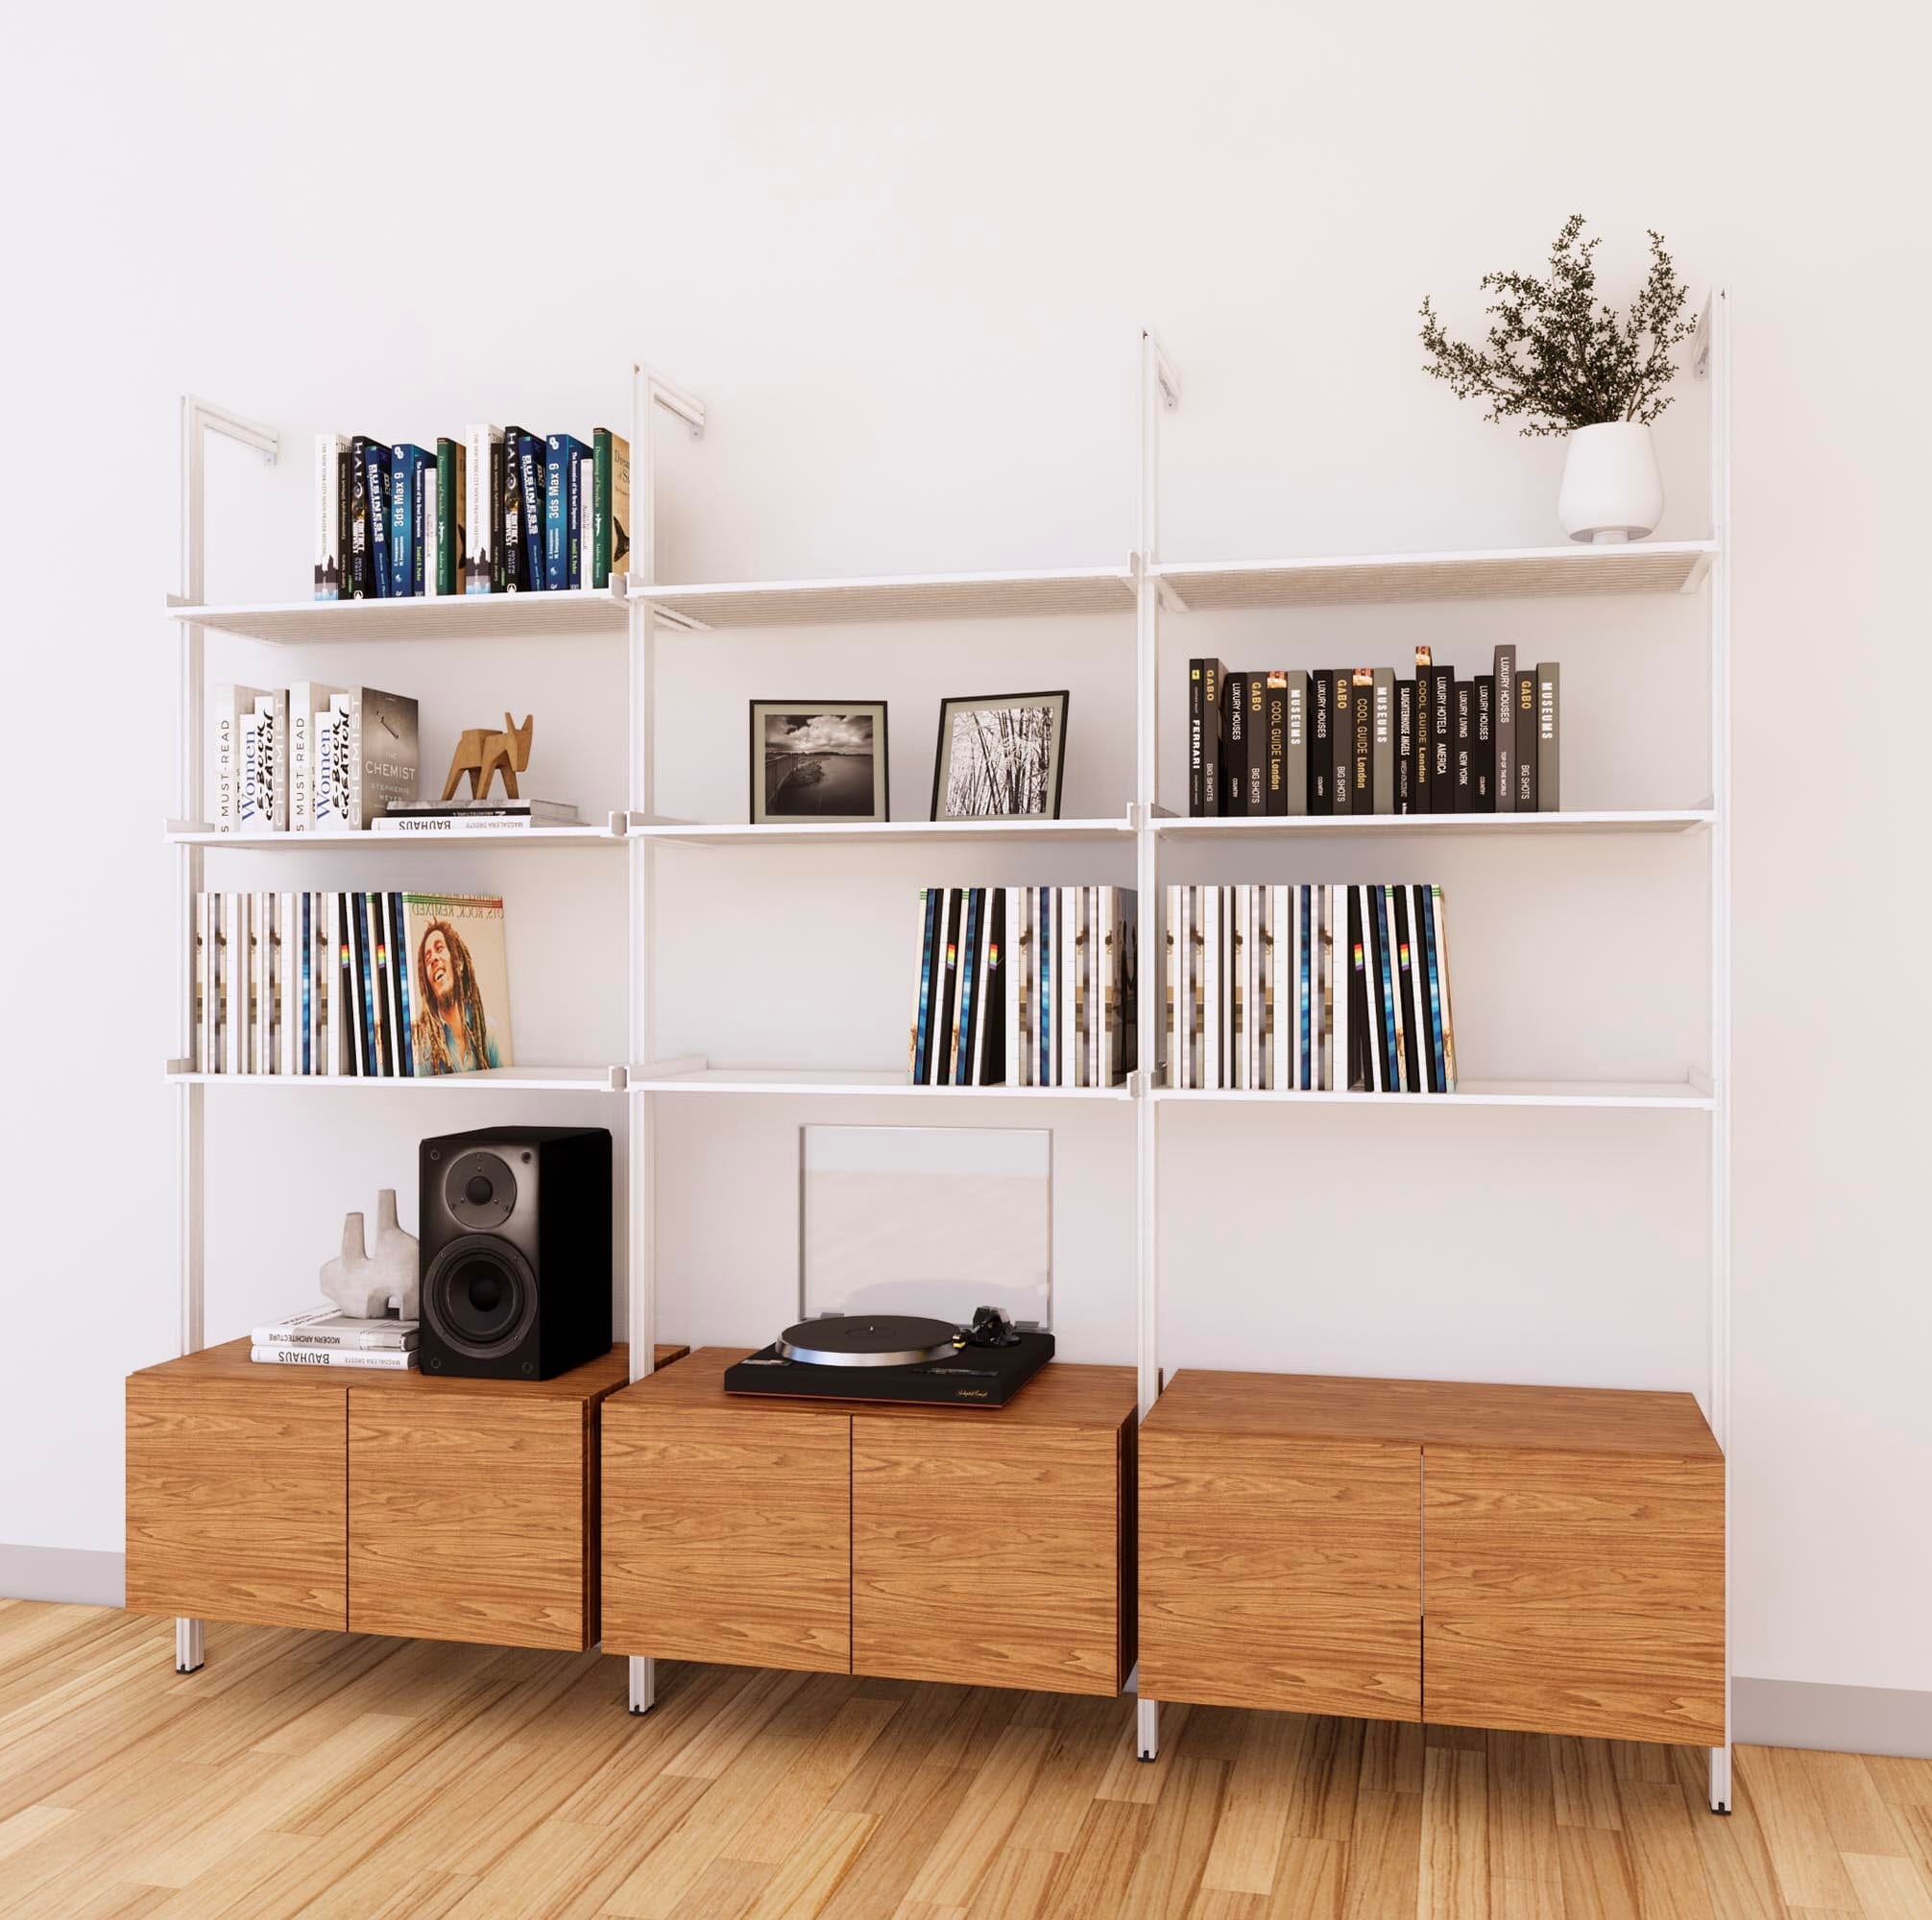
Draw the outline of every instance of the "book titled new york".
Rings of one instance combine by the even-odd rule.
[[[1494,700],[1496,683],[1493,676],[1478,676],[1473,680],[1474,708],[1474,769],[1475,811],[1496,812],[1496,757]]]
[[[1271,816],[1288,814],[1289,779],[1287,765],[1288,713],[1289,696],[1287,672],[1276,670],[1268,672],[1265,681],[1266,706],[1264,734],[1267,761],[1264,812]]]
[[[1226,675],[1223,689],[1223,721],[1221,804],[1219,810],[1224,816],[1241,816],[1245,810],[1247,761],[1247,674],[1237,670]]]
[[[1537,809],[1545,811],[1560,811],[1560,663],[1545,661],[1535,667],[1536,704]]]
[[[1506,642],[1496,646],[1493,662],[1495,775],[1493,785],[1496,811],[1515,811],[1516,802],[1518,729],[1516,724],[1515,686],[1516,659],[1514,645]]]
[[[1474,697],[1472,682],[1459,679],[1453,686],[1453,726],[1454,812],[1475,811]]]
[[[592,450],[570,434],[552,434],[547,437],[544,468],[544,535],[543,557],[545,590],[564,591],[573,584],[574,562],[581,534],[579,479],[582,462]]]

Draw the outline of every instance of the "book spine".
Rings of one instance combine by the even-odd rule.
[[[336,434],[316,434],[315,443],[316,541],[313,597],[319,601],[340,598],[342,571],[340,503],[337,466],[343,440]]]
[[[1453,766],[1455,780],[1454,811],[1461,813],[1475,810],[1474,763],[1474,698],[1472,682],[1458,679],[1453,687]]]
[[[287,831],[290,826],[290,798],[291,777],[290,761],[289,689],[277,688],[268,695],[268,723],[264,753],[264,807],[267,824],[273,831]]]
[[[390,510],[390,555],[392,587],[394,597],[415,597],[418,475],[411,446],[399,444],[391,449],[392,480]]]
[[[393,569],[393,554],[390,539],[394,478],[391,456],[386,446],[371,442],[364,447],[368,496],[368,519],[374,589],[376,597],[395,597],[398,591]]]
[[[1189,813],[1192,818],[1203,817],[1202,768],[1202,694],[1203,661],[1198,658],[1190,659],[1188,679],[1189,721]]]
[[[1245,779],[1243,812],[1249,817],[1260,817],[1267,813],[1268,745],[1267,740],[1267,696],[1266,674],[1256,672],[1248,675],[1246,681],[1246,749]]]
[[[1514,717],[1516,735],[1515,810],[1529,812],[1539,811],[1539,758],[1536,736],[1536,677],[1534,671],[1518,666],[1514,676]]]
[[[1374,812],[1374,670],[1361,667],[1350,675],[1350,751],[1349,761],[1350,811],[1356,815]]]
[[[1247,676],[1239,670],[1226,675],[1223,689],[1223,762],[1220,813],[1236,818],[1245,813],[1247,760]]]
[[[420,591],[426,597],[441,597],[445,591],[443,584],[443,520],[445,513],[444,484],[440,454],[423,468],[419,520]]]
[[[1516,806],[1518,735],[1515,700],[1516,657],[1512,643],[1501,643],[1494,651],[1493,674],[1495,774],[1492,785],[1497,812],[1514,811]]]
[[[592,435],[592,489],[594,518],[592,536],[592,574],[590,584],[598,590],[607,589],[611,566],[611,518],[613,499],[613,435],[611,429],[597,428]]]
[[[977,887],[966,889],[963,938],[961,943],[959,1006],[954,1055],[952,1085],[968,1087],[974,1084],[975,1054],[974,1042],[978,1028],[978,997],[982,982],[980,967],[985,889]]]
[[[349,484],[349,518],[347,538],[349,552],[349,596],[355,598],[375,597],[372,546],[369,529],[367,442],[363,436],[352,438],[348,461]]]
[[[1264,810],[1268,816],[1285,816],[1288,811],[1289,781],[1287,769],[1288,706],[1288,676],[1284,671],[1274,670],[1265,676],[1266,704],[1263,737],[1266,755],[1266,778]]]
[[[1298,1090],[1314,1091],[1322,1085],[1319,1072],[1319,1003],[1320,978],[1318,911],[1317,902],[1323,890],[1306,882],[1297,888],[1296,1017],[1298,1021]]]
[[[1284,769],[1285,811],[1289,816],[1306,816],[1310,806],[1309,777],[1309,676],[1305,670],[1290,670],[1285,677],[1286,753]]]
[[[566,590],[568,571],[568,509],[567,492],[569,463],[566,436],[551,435],[547,438],[543,466],[544,484],[543,542],[543,586],[545,590]]]
[[[1478,676],[1473,680],[1474,705],[1474,784],[1476,812],[1496,812],[1496,757],[1494,699],[1495,684],[1493,676]]]
[[[1560,668],[1558,662],[1539,662],[1535,668],[1536,693],[1537,809],[1543,811],[1560,811]]]
[[[1396,810],[1395,780],[1395,679],[1392,669],[1377,667],[1372,671],[1371,810],[1378,814],[1393,814]]]
[[[414,1332],[399,1332],[373,1322],[372,1331],[352,1332],[346,1330],[314,1330],[283,1324],[254,1327],[251,1334],[252,1345],[325,1352],[404,1353],[416,1350],[419,1335]]]
[[[1447,1075],[1442,1025],[1442,1004],[1432,888],[1418,884],[1415,891],[1417,910],[1422,920],[1422,959],[1428,1008],[1427,1021],[1431,1046],[1431,1084],[1434,1092],[1440,1093],[1450,1091]]]
[[[1454,1020],[1445,905],[1442,888],[1433,885],[1430,889],[1432,918],[1435,930],[1439,993],[1445,1090],[1452,1093],[1457,1091],[1458,1080],[1454,1036]]]
[[[252,1359],[256,1362],[283,1365],[391,1371],[416,1370],[418,1363],[415,1352],[352,1351],[269,1345],[252,1345]]]
[[[519,427],[506,427],[503,438],[501,474],[496,495],[501,555],[501,583],[498,589],[513,592],[524,590],[522,494],[519,447],[524,437]]]
[[[1316,670],[1310,678],[1309,731],[1309,812],[1314,815],[1333,814],[1332,678],[1328,670]]]
[[[438,437],[436,448],[436,523],[434,590],[440,596],[452,596],[458,592],[465,546],[465,523],[462,516],[467,508],[465,477],[466,450],[464,443],[450,437]]]
[[[1355,812],[1353,786],[1354,766],[1353,702],[1354,677],[1348,668],[1331,670],[1332,692],[1331,697],[1332,774],[1331,779],[1334,811],[1338,816]]]
[[[237,832],[235,785],[236,722],[241,690],[229,684],[219,684],[210,690],[207,722],[209,752],[207,796],[212,803],[213,828],[219,835]]]
[[[1201,688],[1202,732],[1201,738],[1202,813],[1211,818],[1224,812],[1222,802],[1222,710],[1225,669],[1220,660],[1203,660]]]
[[[1408,991],[1407,948],[1398,927],[1394,887],[1386,884],[1376,890],[1384,948],[1383,974],[1388,1009],[1386,1018],[1389,1031],[1391,1065],[1391,1085],[1396,1092],[1408,1092],[1413,1090],[1408,1068],[1405,998]]]
[[[1451,813],[1457,810],[1454,758],[1454,673],[1451,667],[1432,664],[1429,671],[1430,812]]]
[[[594,466],[591,449],[579,447],[573,453],[573,482],[571,499],[573,521],[571,536],[571,588],[581,589],[589,588],[592,578],[592,545],[594,523]]]
[[[545,585],[543,555],[546,507],[544,444],[541,436],[522,434],[519,438],[518,462],[522,513],[521,527],[525,585],[528,590],[543,590]]]

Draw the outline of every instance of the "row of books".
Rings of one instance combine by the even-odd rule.
[[[399,1318],[361,1319],[326,1307],[253,1328],[250,1354],[254,1362],[278,1365],[402,1371],[418,1369],[419,1321]]]
[[[223,682],[209,690],[209,785],[215,831],[227,834],[368,828],[396,802],[415,802],[420,780],[419,704],[414,698],[367,687],[339,687],[312,682],[265,690]]]
[[[1137,1064],[1137,898],[1131,889],[1095,886],[927,888],[920,893],[920,937],[916,1000],[909,1037],[910,1078],[917,1085],[1105,1088],[1121,1084]]]
[[[192,1013],[195,1071],[221,1074],[405,1078],[472,1071],[513,1065],[502,900],[491,896],[415,893],[227,891],[196,895]]]
[[[389,444],[362,435],[317,434],[315,444],[316,518],[313,597],[319,600],[405,597],[606,588],[613,572],[625,572],[629,557],[630,461],[628,442],[608,428],[596,428],[589,439],[482,424],[469,427],[462,438],[437,438],[434,452],[414,444]]]
[[[1219,660],[1194,659],[1189,666],[1190,812],[1194,817],[1560,811],[1560,663],[1520,664],[1512,645],[1497,645],[1491,672],[1460,679],[1453,667],[1436,665],[1429,646],[1415,648],[1413,676],[1375,667],[1228,671]]]
[[[1196,1091],[1454,1092],[1457,1079],[1446,911],[1441,888],[1428,884],[1170,885],[1165,898],[1165,1084]]]

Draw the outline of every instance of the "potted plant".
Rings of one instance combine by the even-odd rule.
[[[1511,272],[1486,273],[1479,285],[1495,297],[1485,348],[1450,339],[1427,297],[1420,307],[1426,372],[1448,382],[1459,396],[1488,401],[1488,421],[1522,419],[1524,436],[1567,435],[1568,446],[1558,517],[1573,540],[1606,543],[1645,537],[1656,528],[1664,501],[1650,425],[1669,404],[1675,348],[1696,330],[1684,314],[1688,296],[1660,235],[1651,230],[1651,271],[1626,317],[1598,297],[1593,255],[1600,241],[1582,238],[1583,218],[1572,215],[1553,244],[1547,278]]]

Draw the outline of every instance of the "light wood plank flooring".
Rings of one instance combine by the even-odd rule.
[[[12,1920],[272,1920],[297,1914],[361,1920],[612,1915],[636,1920],[826,1915],[828,1920],[1172,1916],[1179,1920],[1406,1920],[1407,1915],[1551,1920],[1932,1916],[1932,1763],[1740,1748],[1738,1812],[1725,1820],[1703,1811],[1701,1752],[1212,1710],[1170,1709],[1159,1763],[1133,1760],[1129,1703],[684,1666],[661,1668],[661,1706],[643,1720],[624,1714],[621,1661],[338,1635],[210,1627],[205,1669],[175,1676],[169,1624],[97,1609],[0,1601],[0,1915]]]

